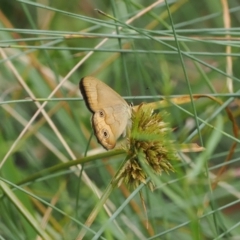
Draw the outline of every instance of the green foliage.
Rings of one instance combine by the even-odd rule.
[[[0,123],[0,239],[36,239],[38,235],[43,239],[79,239],[85,235],[84,239],[172,239],[238,239],[240,235],[239,198],[239,145],[234,153],[230,150],[233,143],[240,140],[232,129],[232,123],[223,108],[228,105],[238,123],[240,114],[238,101],[240,85],[239,50],[239,5],[237,1],[210,1],[206,0],[153,1],[43,1],[10,0],[1,2],[0,19],[0,96],[1,100]],[[224,102],[221,106],[208,99],[194,101],[190,104],[176,105],[164,109],[168,114],[164,120],[174,130],[170,136],[176,144],[187,143],[197,143],[205,148],[205,152],[179,153],[180,160],[170,162],[176,171],[157,175],[149,173],[156,187],[152,193],[144,184],[140,184],[135,190],[129,189],[123,184],[115,190],[111,188],[112,180],[126,157],[124,151],[114,150],[102,155],[103,150],[93,135],[89,119],[91,115],[82,101],[78,87],[79,80],[89,74],[105,82],[134,105],[144,102],[158,101],[163,96],[172,97],[176,95],[208,94],[216,96]],[[146,213],[139,193],[142,194],[146,207]],[[149,133],[149,139],[156,137],[153,133]],[[223,166],[227,167],[219,174]]]

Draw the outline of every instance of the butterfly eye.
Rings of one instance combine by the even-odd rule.
[[[109,134],[107,130],[106,129],[102,129],[102,133],[104,138],[109,138]]]
[[[105,114],[103,110],[102,112],[100,109],[99,114],[99,116],[103,118]]]

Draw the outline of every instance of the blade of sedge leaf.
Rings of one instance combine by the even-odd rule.
[[[204,165],[208,160],[213,153],[219,142],[222,136],[221,131],[215,130],[214,130],[206,143],[206,147],[205,151],[200,154],[196,159],[196,164],[193,170],[192,168],[191,171],[188,175],[189,182],[191,182],[203,169]],[[216,129],[222,129],[224,125],[223,122],[223,117],[219,115],[216,119]]]
[[[2,181],[0,181],[0,185],[3,191],[8,198],[14,205],[22,215],[43,239],[50,240],[52,239],[41,227],[36,219],[32,217],[32,216],[25,207],[22,203],[15,195],[8,185]]]

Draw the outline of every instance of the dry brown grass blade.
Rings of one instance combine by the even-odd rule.
[[[209,98],[215,101],[221,105],[222,103],[220,100],[212,96],[204,94],[196,94],[192,95],[192,98],[188,95],[183,95],[179,97],[171,98],[166,98],[162,100],[156,102],[146,103],[147,107],[151,108],[154,110],[165,107],[172,106],[172,104],[176,104],[178,105],[187,103],[191,102],[192,99],[194,100],[198,100],[200,98]],[[134,109],[135,111],[138,109],[139,105],[137,105],[133,107],[133,111]]]
[[[239,130],[237,123],[231,111],[227,106],[226,109],[226,110],[228,117],[233,124],[233,128],[232,126],[234,136],[237,138],[238,138],[238,134]],[[227,165],[225,165],[221,167],[218,172],[217,172],[215,181],[212,183],[212,187],[213,189],[216,188],[217,185],[220,180],[221,175],[226,171],[227,167]],[[237,142],[234,142],[231,147],[227,156],[224,161],[225,163],[229,161],[232,157],[234,153],[236,146],[237,146]]]
[[[228,0],[221,0],[222,7],[223,11],[223,20],[225,29],[228,30],[231,28],[231,18],[229,9]],[[232,49],[231,45],[226,45],[226,54],[227,52],[226,61],[226,73],[230,76],[234,75],[233,74],[233,60],[231,56]],[[227,77],[226,80],[226,84],[229,92],[233,93],[233,82],[231,78]],[[230,36],[230,34],[226,34],[226,38],[227,40]]]
[[[150,228],[149,227],[149,222],[148,218],[146,205],[144,199],[143,195],[141,190],[140,189],[139,193],[142,205],[146,216],[146,221],[145,219],[146,223],[146,229]]]
[[[185,153],[190,152],[200,152],[205,150],[205,148],[201,146],[200,146],[196,143],[182,144],[184,143],[177,145],[175,144],[177,149],[178,149],[182,150],[180,151]]]

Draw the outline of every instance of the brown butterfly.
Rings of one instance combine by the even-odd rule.
[[[125,135],[127,126],[130,124],[131,114],[131,108],[123,98],[116,92],[107,85],[101,81],[91,76],[88,76],[81,79],[79,84],[80,90],[87,106],[92,113],[92,124],[94,131],[99,143],[106,149],[109,150],[114,148],[117,140],[122,134]]]

